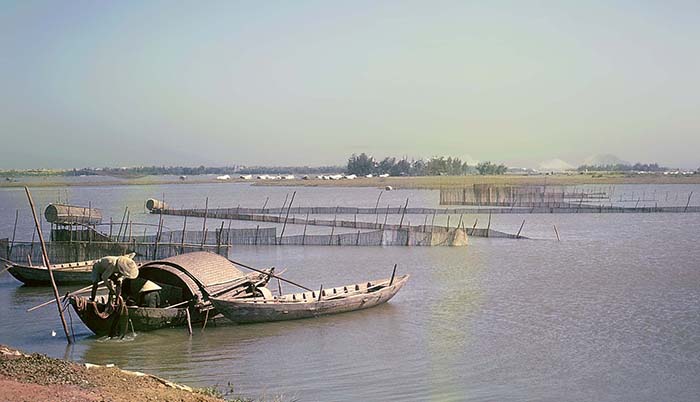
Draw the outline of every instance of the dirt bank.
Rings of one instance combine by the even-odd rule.
[[[0,401],[112,401],[116,402],[145,401],[219,402],[223,400],[203,390],[198,390],[172,383],[157,377],[141,373],[127,371],[114,367],[87,365],[52,358],[39,354],[28,354],[0,345]]]

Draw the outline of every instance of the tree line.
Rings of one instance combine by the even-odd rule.
[[[600,171],[613,172],[661,172],[668,171],[668,168],[661,166],[656,163],[647,164],[645,163],[635,163],[634,165],[628,164],[618,164],[596,165],[582,165],[577,168],[577,171],[582,172],[587,171],[602,172]]]
[[[506,165],[483,162],[476,165],[470,165],[458,158],[440,156],[431,158],[426,160],[389,157],[376,161],[373,156],[362,153],[351,155],[347,162],[346,173],[360,176],[388,174],[392,176],[427,176],[450,175],[456,176],[477,174],[486,175],[503,175],[507,170]]]
[[[190,176],[213,174],[219,175],[254,174],[316,174],[342,172],[343,166],[322,166],[318,167],[300,166],[245,166],[237,165],[225,167],[206,167],[202,165],[197,167],[177,166],[148,166],[117,168],[103,167],[105,168],[88,168],[74,169],[64,172],[65,175],[73,176],[90,175],[101,175],[123,177],[130,177],[156,175],[167,175]]]

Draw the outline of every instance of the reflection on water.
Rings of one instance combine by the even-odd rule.
[[[53,305],[27,314],[25,310],[53,297],[50,288],[24,288],[6,273],[0,275],[0,341],[23,349],[100,364],[113,363],[128,369],[149,372],[195,386],[235,386],[236,392],[251,396],[282,394],[304,400],[581,400],[696,400],[700,390],[700,262],[700,214],[571,214],[563,215],[493,215],[492,228],[515,233],[524,219],[523,235],[539,239],[522,241],[473,238],[467,248],[389,247],[234,247],[231,257],[255,266],[287,268],[286,277],[315,289],[389,276],[394,263],[398,264],[398,274],[412,274],[409,283],[390,303],[365,311],[299,321],[243,325],[210,322],[204,332],[196,329],[190,338],[185,328],[161,330],[115,341],[96,338],[71,314],[78,344],[67,349]],[[67,189],[78,204],[91,201],[119,220],[125,204],[140,221],[158,219],[142,211],[145,198],[164,194],[177,207],[202,206],[204,195],[210,196],[210,206],[261,206],[269,195],[270,205],[281,206],[286,194],[297,189],[298,205],[375,205],[378,189],[274,188],[208,184],[204,185],[79,188]],[[26,204],[22,192],[0,188],[0,233],[11,232],[15,209]],[[383,194],[382,201],[397,206],[410,197],[412,206],[436,206],[438,197],[435,191],[396,191]],[[55,198],[56,189],[37,189],[35,196],[42,204]],[[488,216],[464,216],[466,222],[487,222]],[[682,191],[700,193],[700,186],[680,186]],[[557,225],[563,241],[554,241],[553,224]],[[27,219],[18,233],[31,236]],[[202,227],[195,218],[187,224]],[[423,222],[425,218],[414,216],[411,221]],[[177,218],[168,224],[179,228]]]

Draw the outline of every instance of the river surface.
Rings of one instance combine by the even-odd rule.
[[[230,257],[255,266],[286,268],[285,277],[311,287],[340,285],[389,276],[395,263],[399,274],[410,273],[410,281],[390,303],[364,311],[300,321],[246,325],[209,324],[204,332],[197,329],[191,337],[181,328],[137,334],[122,341],[98,340],[72,315],[77,344],[67,348],[54,306],[26,314],[26,309],[51,298],[50,288],[26,288],[6,273],[0,274],[0,342],[29,351],[96,364],[114,363],[122,368],[147,372],[193,386],[229,388],[246,397],[306,401],[524,401],[697,401],[700,387],[700,214],[582,214],[550,215],[492,215],[492,229],[515,233],[525,219],[522,233],[528,240],[470,238],[468,247],[411,247],[235,246]],[[294,206],[375,206],[380,190],[371,188],[313,188],[261,187],[245,184],[217,183],[209,184],[43,188],[31,190],[39,209],[56,200],[103,208],[103,215],[119,223],[127,205],[134,221],[156,223],[157,217],[146,213],[143,202],[150,197],[163,198],[174,207],[203,207],[207,196],[211,207],[261,207],[269,196],[268,207],[279,206],[296,191]],[[1,188],[0,193],[0,237],[11,237],[17,208],[20,212],[16,240],[30,241],[33,227],[23,188]],[[629,185],[616,187],[615,194],[653,194],[659,205],[684,205],[692,191],[700,200],[700,185]],[[379,206],[400,205],[437,207],[439,191],[398,190],[382,193]],[[488,216],[463,216],[468,226],[485,227]],[[166,227],[182,228],[180,217],[165,217]],[[201,228],[202,220],[188,219],[188,229]],[[425,216],[407,216],[415,224],[423,224]],[[250,227],[251,222],[235,222],[231,227]],[[562,241],[557,242],[552,225],[557,225]],[[288,234],[298,233],[302,229],[288,226]],[[315,228],[318,233],[329,233],[331,228]],[[221,224],[217,221],[208,223],[212,229]],[[437,217],[436,223],[445,223],[446,217]],[[375,220],[374,215],[357,219]]]

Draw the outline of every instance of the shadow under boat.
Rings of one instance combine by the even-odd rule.
[[[264,287],[269,280],[273,269],[245,274],[227,259],[217,254],[206,252],[192,252],[144,264],[139,269],[139,279],[151,281],[159,286],[161,305],[157,307],[147,307],[136,305],[129,305],[122,300],[117,303],[106,303],[79,296],[69,296],[69,302],[84,324],[94,333],[99,336],[123,336],[130,331],[147,331],[170,327],[186,326],[214,319],[218,314],[210,301],[211,297],[226,295],[227,298],[252,297],[259,287]],[[123,286],[123,296],[128,299],[134,296],[137,301],[139,296],[131,291],[132,285],[125,279]]]

